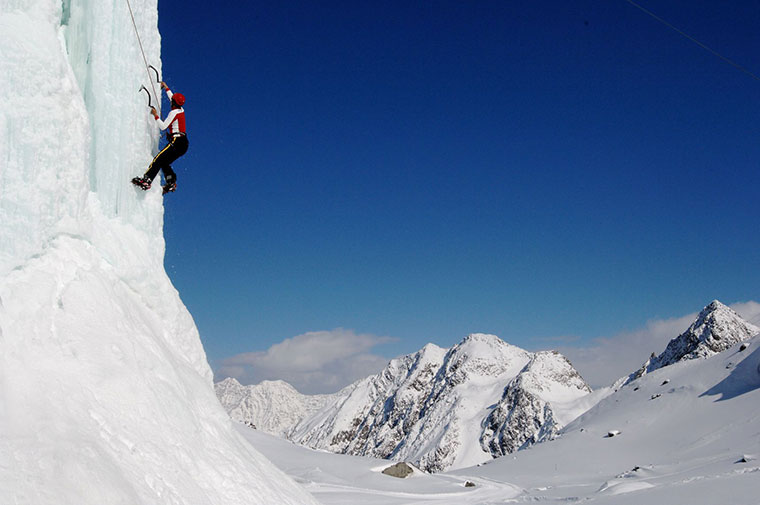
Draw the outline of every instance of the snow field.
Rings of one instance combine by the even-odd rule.
[[[394,464],[390,461],[364,457],[341,455],[305,448],[273,436],[265,434],[238,424],[238,431],[255,447],[300,483],[325,505],[410,505],[419,504],[462,505],[494,503],[505,503],[520,495],[522,489],[507,483],[476,479],[476,487],[465,487],[466,479],[444,474],[429,474],[418,471],[404,479],[382,475],[382,470]]]

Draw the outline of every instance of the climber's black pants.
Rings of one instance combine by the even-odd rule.
[[[189,144],[186,135],[178,135],[171,138],[170,143],[160,152],[155,156],[144,177],[152,182],[157,175],[159,170],[162,170],[166,184],[176,183],[176,173],[171,169],[171,164],[187,152]]]

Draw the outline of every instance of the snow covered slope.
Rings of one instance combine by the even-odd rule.
[[[285,433],[289,439],[306,446],[339,453],[409,461],[428,471],[435,472],[477,464],[553,437],[561,427],[581,412],[571,405],[591,392],[588,386],[562,355],[553,352],[531,353],[506,343],[494,335],[472,334],[448,351],[430,343],[416,353],[392,360],[382,372],[353,384],[329,399],[321,411],[301,417],[303,398],[274,403],[262,395],[268,386],[250,386],[243,402],[230,393],[230,383],[216,388],[221,400],[234,418],[259,426],[255,420],[273,416],[280,420],[288,418],[300,420],[294,426],[263,430],[274,434]],[[264,413],[247,408],[255,405],[274,410]]]
[[[17,505],[75,504],[308,504],[316,501],[240,439],[214,395],[211,374],[195,325],[164,270],[163,208],[159,189],[143,193],[131,187],[128,179],[144,170],[157,146],[158,133],[137,90],[147,79],[125,2],[75,0],[0,0],[0,245],[0,501]],[[131,0],[148,59],[160,68],[156,0]]]
[[[760,328],[743,320],[737,313],[717,300],[714,300],[701,311],[696,319],[685,332],[670,341],[665,350],[658,356],[652,355],[648,361],[637,371],[630,375],[626,382],[632,381],[650,372],[683,360],[702,358],[712,356],[729,348],[739,342],[749,339],[760,332]]]
[[[466,478],[442,473],[430,474],[417,471],[404,479],[381,474],[383,470],[394,464],[388,461],[374,458],[335,454],[309,449],[268,434],[239,425],[240,432],[254,446],[305,487],[326,505],[492,505],[504,503],[514,503],[514,499],[522,494],[522,489],[509,483]],[[466,485],[469,480],[477,485]]]
[[[482,478],[506,481],[525,489],[522,501],[561,502],[576,501],[622,504],[660,503],[693,505],[702,504],[730,503],[734,505],[757,504],[760,499],[760,437],[760,335],[706,359],[682,361],[647,374],[603,400],[562,430],[559,438],[491,462],[481,467],[453,472],[465,478]]]

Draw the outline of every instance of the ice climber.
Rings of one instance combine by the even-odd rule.
[[[171,103],[171,111],[163,122],[153,106],[150,110],[162,131],[168,128],[167,139],[169,143],[163,150],[156,155],[143,177],[136,177],[132,179],[132,183],[144,190],[148,190],[160,170],[162,171],[165,181],[163,188],[163,194],[176,191],[176,174],[172,169],[171,164],[186,153],[189,144],[187,140],[184,109],[185,97],[180,93],[173,93],[163,80],[160,84],[165,91]]]

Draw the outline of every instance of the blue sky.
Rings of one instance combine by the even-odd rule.
[[[341,360],[364,364],[357,373],[430,342],[449,347],[471,332],[490,332],[531,351],[570,341],[579,346],[693,313],[716,298],[728,304],[756,300],[760,277],[757,224],[760,153],[758,111],[760,84],[622,0],[430,2],[221,2],[159,0],[164,80],[186,95],[190,152],[176,164],[179,191],[166,197],[167,270],[196,321],[212,367],[218,369],[238,355],[262,357],[306,341],[358,350]],[[643,1],[639,3],[721,53],[760,74],[760,5],[752,1]]]

